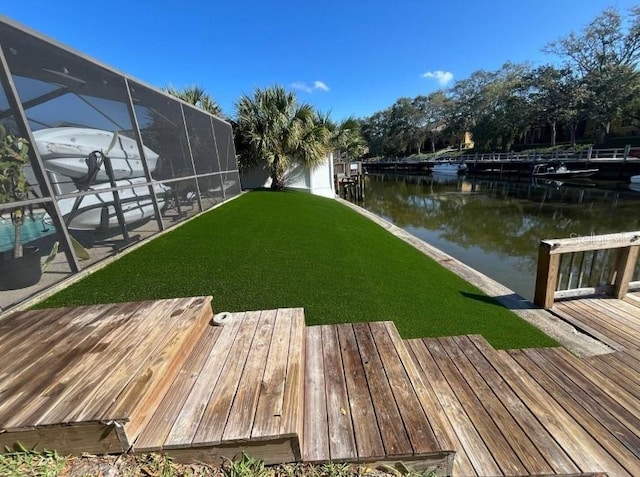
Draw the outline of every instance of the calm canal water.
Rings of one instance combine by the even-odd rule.
[[[572,184],[513,177],[509,180],[490,176],[469,176],[462,178],[454,176],[425,176],[370,174],[365,179],[365,197],[362,206],[496,280],[529,300],[533,297],[539,240],[640,230],[640,192],[630,190],[627,183],[602,183],[586,182]]]

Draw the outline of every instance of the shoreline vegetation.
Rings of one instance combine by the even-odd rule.
[[[212,295],[215,312],[297,307],[304,307],[307,325],[386,320],[393,320],[404,338],[481,334],[496,348],[544,347],[558,345],[555,341],[468,283],[373,222],[335,201],[298,192],[254,191],[209,212],[147,244],[36,305],[39,308],[205,295]]]

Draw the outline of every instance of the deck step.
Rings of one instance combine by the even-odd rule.
[[[442,410],[428,386],[422,379],[392,321],[369,323],[313,326],[307,329],[306,361],[306,382],[305,433],[303,459],[312,462],[337,461],[371,462],[386,461],[402,461],[419,470],[434,470],[440,475],[450,475],[453,444],[442,430],[444,424],[441,420]]]
[[[200,336],[183,368],[170,385],[161,402],[133,445],[133,452],[163,451],[179,462],[204,462],[217,465],[224,458],[232,459],[243,450],[268,463],[300,461],[303,423],[305,323],[303,309],[280,309],[233,314],[231,319],[225,326],[212,328]]]
[[[128,450],[176,375],[212,316],[211,296],[31,311],[16,313],[1,321],[0,354],[3,358],[0,366],[0,432],[0,448],[13,447],[18,442],[28,448],[55,449],[64,454],[123,452]]]

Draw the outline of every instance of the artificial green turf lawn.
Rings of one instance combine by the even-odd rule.
[[[195,219],[179,228],[156,239],[39,304],[38,308],[204,295],[212,295],[214,311],[239,311],[304,306],[308,325],[362,321],[393,320],[404,338],[469,334],[481,334],[497,348],[552,346],[557,343],[507,309],[490,300],[480,291],[374,223],[335,201],[297,192],[258,191],[249,193]]]

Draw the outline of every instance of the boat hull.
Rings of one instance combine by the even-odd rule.
[[[82,197],[77,212],[68,225],[68,229],[89,231],[112,228],[119,226],[118,218],[116,212],[113,192],[100,192],[101,190],[110,188],[110,184],[106,183],[89,188],[96,193]],[[143,178],[123,180],[117,182],[116,186],[120,187],[128,185],[133,186],[119,190],[118,194],[125,223],[132,223],[146,220],[152,217],[155,213],[152,199],[149,193],[148,185],[141,185],[145,182]],[[73,198],[66,198],[58,200],[58,205],[66,223],[77,199]],[[165,203],[165,195],[171,189],[161,184],[154,184],[153,186],[158,202],[159,208],[163,208]]]
[[[431,168],[432,173],[443,174],[448,174],[455,175],[465,173],[467,172],[468,168],[466,164],[458,163],[445,163],[441,164],[436,164]]]
[[[51,171],[75,179],[80,179],[86,176],[89,170],[86,159],[93,151],[106,151],[113,139],[115,132],[87,128],[61,127],[43,129],[33,132],[35,143],[46,168]],[[109,152],[115,180],[119,180],[144,176],[144,166],[135,140],[119,134],[116,144]],[[157,166],[159,155],[145,146],[144,153],[149,170],[153,172]],[[106,181],[110,179],[103,164],[100,168],[96,177],[96,181]]]
[[[630,181],[633,184],[639,184],[640,186],[640,175],[634,175],[636,176],[631,176]]]
[[[541,172],[533,173],[533,177],[539,178],[556,179],[581,178],[587,178],[592,176],[596,174],[600,169],[587,169],[585,170],[575,170],[548,172]]]

